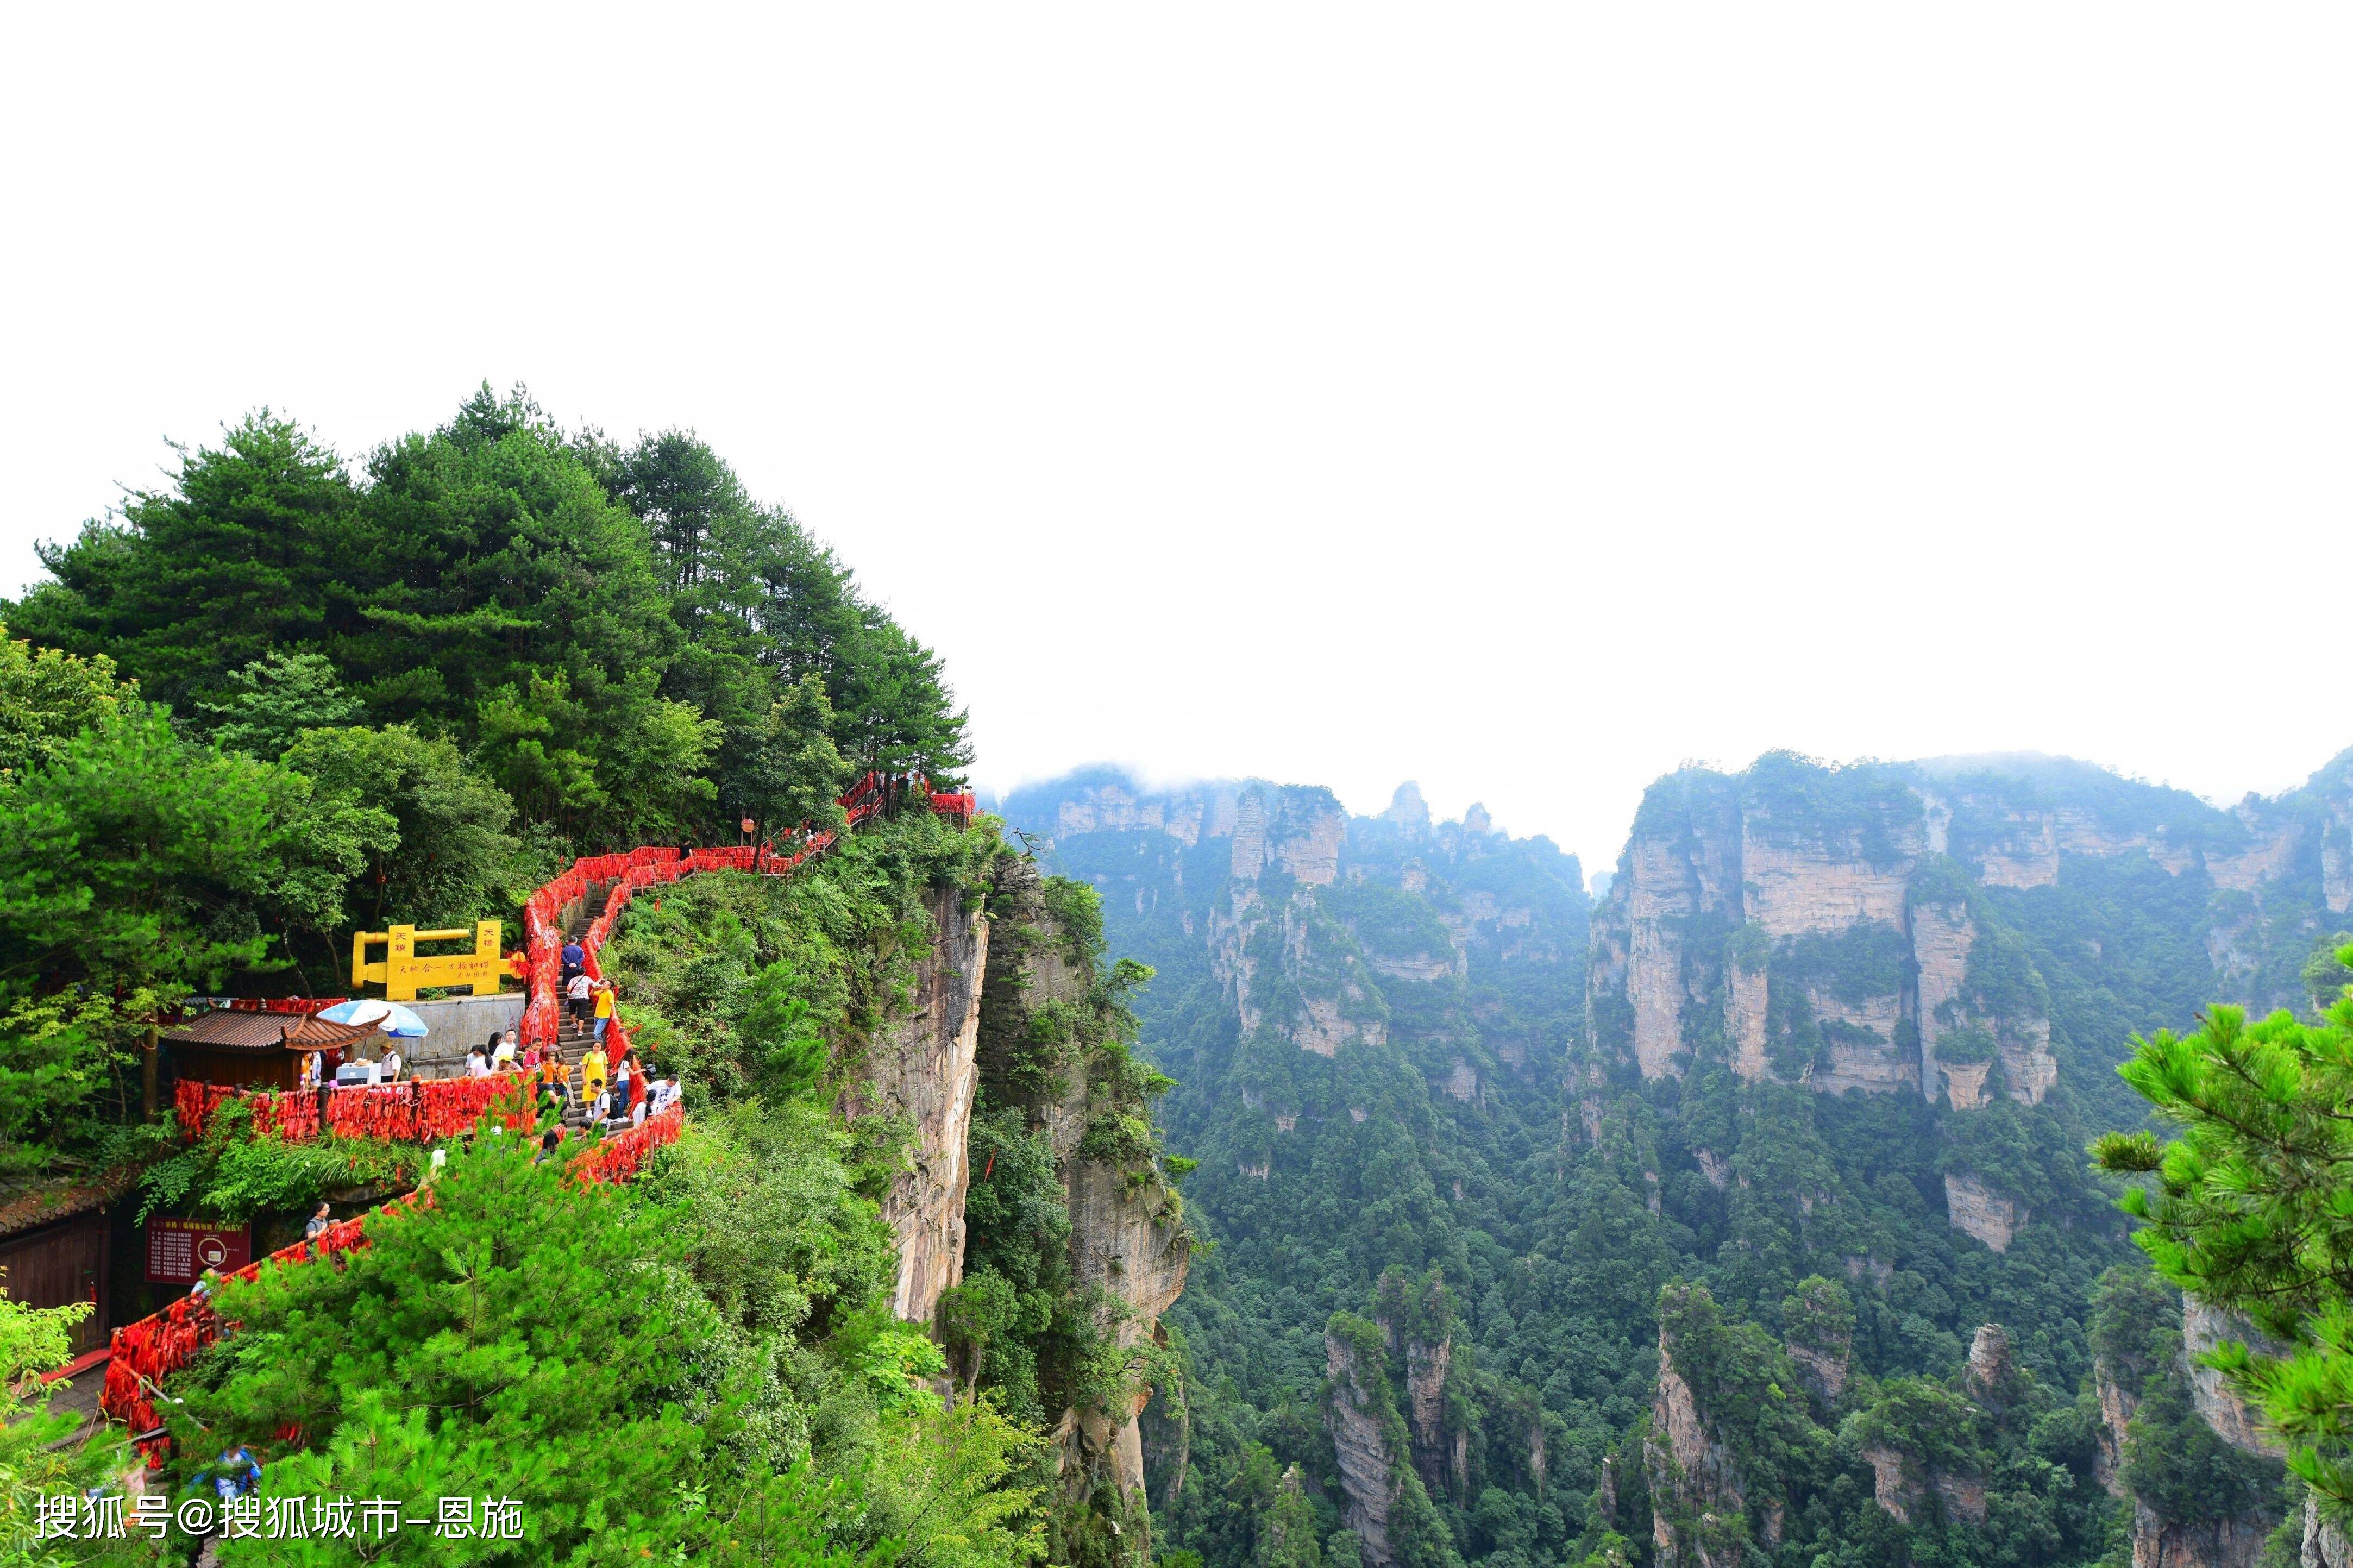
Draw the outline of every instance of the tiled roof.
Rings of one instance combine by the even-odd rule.
[[[103,1206],[130,1188],[136,1173],[132,1168],[125,1167],[78,1183],[58,1183],[27,1191],[12,1189],[0,1193],[0,1237]]]
[[[214,1049],[310,1050],[342,1047],[377,1033],[375,1024],[337,1025],[311,1016],[269,1012],[221,1009],[201,1013],[191,1021],[163,1031],[161,1037],[165,1042]]]
[[[218,1048],[281,1049],[283,1032],[291,1021],[288,1016],[255,1011],[218,1009],[199,1014],[195,1019],[162,1031],[161,1038],[166,1042]]]
[[[368,1038],[379,1032],[375,1023],[335,1024],[311,1016],[292,1022],[280,1018],[287,1048],[301,1050],[332,1048]]]

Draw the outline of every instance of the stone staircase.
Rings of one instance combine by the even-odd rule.
[[[593,1042],[593,1025],[585,1026],[573,1018],[568,1001],[560,1001],[558,1040],[567,1072],[570,1093],[563,1122],[569,1132],[578,1132],[589,1124],[588,1110],[583,1096],[578,1066]],[[583,940],[596,915],[601,912],[610,890],[609,883],[591,883],[564,928],[566,942]]]

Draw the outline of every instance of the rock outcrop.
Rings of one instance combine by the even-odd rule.
[[[2275,1521],[2242,1515],[2189,1524],[2167,1521],[2143,1503],[2136,1500],[2132,1542],[2132,1568],[2251,1568],[2262,1558],[2263,1546]]]
[[[1970,910],[1968,875],[1944,857],[1933,799],[1891,770],[1826,770],[1787,757],[1768,757],[1741,777],[1687,771],[1651,787],[1594,930],[1588,973],[1588,1037],[1653,1079],[1683,1071],[1701,1042],[1719,1038],[1734,1070],[1746,1079],[1803,1082],[1820,1092],[1915,1092],[1973,1106],[1984,1096],[1996,1058],[2004,1065],[2003,1093],[2037,1104],[2056,1079],[2039,980],[2010,987],[1994,1015],[1974,962],[1983,933]]]
[[[989,921],[979,907],[951,889],[931,892],[926,900],[933,945],[918,963],[910,1005],[878,1031],[844,1096],[844,1112],[852,1116],[887,1114],[907,1117],[914,1131],[909,1160],[883,1197],[881,1215],[896,1239],[899,1267],[892,1306],[902,1320],[931,1323],[942,1295],[960,1282],[963,1267],[965,1194],[970,1174],[966,1152],[976,1075],[979,1010],[988,948]]]
[[[1910,1524],[1925,1496],[1921,1487],[1908,1478],[1904,1457],[1894,1448],[1883,1445],[1864,1447],[1862,1455],[1873,1469],[1875,1504],[1900,1522]]]
[[[1835,1406],[1847,1389],[1852,1361],[1853,1312],[1851,1298],[1843,1287],[1823,1279],[1802,1281],[1787,1309],[1785,1350],[1808,1390],[1826,1407]]]
[[[2304,1529],[2300,1555],[2300,1568],[2353,1568],[2353,1546],[2340,1527],[2321,1518],[2316,1496],[2307,1492],[2305,1504]]]
[[[1903,1524],[1928,1524],[1938,1512],[1944,1519],[1981,1525],[1987,1517],[1987,1493],[1983,1478],[1971,1471],[1949,1469],[1919,1462],[1891,1447],[1882,1445],[1864,1447],[1862,1456],[1874,1470],[1874,1501],[1884,1511]],[[1934,1511],[1927,1505],[1931,1495],[1936,1500]]]
[[[2121,1293],[2101,1310],[2111,1315],[2097,1331],[2108,1350],[2094,1363],[2094,1384],[2101,1416],[2094,1473],[2108,1493],[2131,1502],[2131,1545],[2134,1568],[2249,1568],[2262,1557],[2267,1538],[2277,1521],[2277,1504],[2261,1493],[2239,1493],[2229,1485],[2204,1487],[2185,1518],[2160,1510],[2185,1507],[2178,1485],[2161,1488],[2156,1500],[2135,1494],[2126,1475],[2136,1444],[2152,1436],[2135,1424],[2144,1414],[2144,1396],[2164,1392],[2163,1406],[2180,1411],[2185,1401],[2217,1435],[2246,1453],[2274,1459],[2280,1451],[2230,1394],[2200,1392],[2198,1354],[2225,1339],[2248,1337],[2242,1324],[2192,1300],[2184,1304],[2181,1336],[2168,1331],[2172,1292],[2150,1281],[2129,1297]],[[2155,1435],[2161,1463],[2178,1440],[2161,1430]],[[2314,1551],[2322,1545],[2317,1520],[2307,1521],[2306,1546]],[[2212,1501],[2236,1495],[2235,1512],[2210,1512]],[[2247,1462],[2233,1460],[2243,1473]]]
[[[2185,1296],[2183,1306],[2183,1352],[2193,1403],[2200,1417],[2226,1442],[2243,1451],[2278,1458],[2285,1453],[2284,1446],[2263,1422],[2259,1415],[2231,1389],[2219,1370],[2203,1364],[2200,1358],[2229,1340],[2244,1342],[2257,1354],[2277,1356],[2286,1349],[2236,1315],[2215,1308],[2193,1296]]]
[[[1975,1331],[1968,1356],[1966,1380],[1968,1394],[1980,1407],[1999,1420],[2021,1403],[2028,1388],[2016,1364],[2005,1330],[1998,1324],[1985,1324]]]
[[[2120,1379],[2118,1370],[2104,1358],[2096,1358],[2094,1366],[2094,1393],[2102,1417],[2094,1465],[2095,1478],[2111,1497],[2122,1498],[2127,1494],[2122,1475],[2129,1422],[2138,1407],[2138,1390]]]
[[[1558,1070],[1563,1040],[1535,1012],[1491,1005],[1474,1018],[1468,1005],[1473,963],[1488,961],[1508,973],[1577,963],[1591,911],[1581,867],[1546,840],[1513,840],[1475,810],[1459,823],[1434,823],[1418,787],[1406,784],[1377,816],[1350,817],[1329,789],[1252,781],[1210,783],[1157,794],[1120,774],[1095,770],[1011,796],[1002,803],[1007,820],[1029,836],[1050,835],[1069,864],[1088,866],[1107,906],[1178,928],[1183,938],[1207,945],[1211,974],[1228,994],[1247,1038],[1279,1041],[1331,1058],[1351,1048],[1416,1047],[1425,1079],[1439,1091],[1478,1103],[1499,1068]],[[1419,1039],[1393,1042],[1389,991],[1411,991]],[[1268,1109],[1291,1115],[1308,1108],[1288,1103]]]
[[[1252,784],[1241,788],[1237,802],[1231,856],[1232,875],[1241,880],[1254,880],[1270,867],[1278,868],[1303,884],[1328,885],[1336,879],[1346,819],[1336,799],[1327,790]]]
[[[1156,1182],[1134,1189],[1119,1171],[1095,1160],[1073,1161],[1067,1176],[1075,1270],[1082,1287],[1101,1287],[1121,1304],[1114,1336],[1123,1348],[1166,1341],[1158,1321],[1183,1291],[1189,1267],[1191,1237],[1176,1222],[1172,1194]],[[1122,1408],[1077,1411],[1077,1424],[1087,1450],[1076,1457],[1082,1464],[1096,1455],[1108,1456],[1114,1479],[1124,1492],[1142,1497],[1144,1463],[1137,1421],[1149,1394],[1139,1388]]]
[[[1103,1111],[1146,1114],[1145,1106],[1103,1104],[1082,1058],[1066,1062],[1018,1097],[1034,1127],[1044,1131],[1066,1198],[1073,1275],[1082,1291],[1101,1291],[1113,1304],[1107,1328],[1122,1349],[1166,1340],[1158,1320],[1183,1291],[1189,1268],[1192,1237],[1181,1222],[1181,1202],[1154,1166],[1125,1167],[1083,1152],[1089,1124]],[[1036,865],[1026,858],[999,861],[991,905],[1001,912],[991,940],[983,1036],[991,1081],[1013,1094],[1008,1063],[997,1058],[1029,1036],[1039,1009],[1051,1006],[1070,1017],[1092,1005],[1093,977],[1050,909]],[[1097,1476],[1107,1476],[1124,1496],[1142,1501],[1145,1465],[1137,1422],[1148,1391],[1137,1388],[1112,1407],[1066,1410],[1053,1433],[1059,1470],[1074,1485]]]
[[[1435,1497],[1448,1491],[1452,1458],[1444,1419],[1444,1394],[1451,1356],[1451,1342],[1442,1339],[1433,1344],[1411,1341],[1407,1346],[1407,1413],[1413,1465],[1428,1490]]]
[[[1659,1568],[1738,1568],[1749,1541],[1746,1485],[1736,1465],[1695,1400],[1691,1385],[1676,1363],[1672,1337],[1663,1320],[1660,1331],[1661,1361],[1642,1458],[1652,1501],[1654,1557]]]
[[[1738,776],[1690,768],[1651,787],[1594,924],[1588,959],[1588,1039],[1650,1079],[1683,1072],[1697,1051],[1719,1052],[1743,1079],[1802,1082],[1821,1092],[1913,1092],[1968,1110],[1998,1095],[2038,1105],[2058,1075],[2043,982],[1985,891],[2052,887],[2073,861],[2144,858],[2170,876],[2203,878],[2213,890],[2215,984],[2260,1009],[2300,999],[2260,990],[2258,975],[2285,973],[2277,944],[2308,945],[2316,904],[2353,910],[2353,752],[2289,795],[2221,812],[2189,797],[2055,758],[1981,758],[1830,768],[1772,753]],[[2293,916],[2273,931],[2263,923],[2274,910]]]
[[[1230,852],[1231,879],[1224,896],[1211,910],[1208,935],[1213,973],[1231,992],[1245,1031],[1269,1026],[1303,1050],[1332,1058],[1346,1044],[1381,1045],[1387,1040],[1386,1015],[1373,971],[1345,928],[1323,913],[1313,891],[1336,880],[1347,820],[1331,792],[1320,789],[1282,788],[1253,784],[1240,790]],[[1280,874],[1274,887],[1261,887],[1271,872]]]
[[[1384,1375],[1366,1364],[1368,1352],[1327,1331],[1325,1422],[1335,1447],[1343,1497],[1341,1514],[1343,1527],[1356,1534],[1363,1562],[1383,1568],[1395,1559],[1389,1537],[1390,1513],[1397,1500],[1394,1467],[1383,1418],[1387,1409],[1386,1383],[1377,1387],[1372,1379]]]
[[[1380,815],[1383,819],[1412,834],[1427,832],[1431,823],[1430,811],[1415,781],[1405,781],[1394,792],[1391,805]]]
[[[1826,1405],[1834,1405],[1844,1392],[1850,1374],[1850,1358],[1844,1354],[1833,1354],[1820,1347],[1793,1342],[1786,1347],[1808,1388]]]
[[[1996,1252],[2005,1252],[2020,1228],[2029,1221],[2029,1207],[1994,1190],[1976,1175],[1948,1172],[1944,1180],[1949,1223]]]
[[[1188,847],[1207,837],[1231,835],[1239,812],[1239,787],[1231,784],[1199,786],[1160,795],[1143,790],[1124,776],[1097,774],[1075,782],[1070,793],[1058,802],[1050,829],[1057,834],[1145,831],[1165,833]]]

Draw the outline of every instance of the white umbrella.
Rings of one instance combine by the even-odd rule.
[[[364,998],[348,1001],[324,1010],[318,1015],[323,1021],[343,1024],[375,1023],[384,1033],[398,1037],[424,1037],[430,1031],[420,1017],[408,1008],[378,999]]]

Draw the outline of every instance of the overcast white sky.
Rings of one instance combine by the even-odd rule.
[[[1739,764],[1772,745],[1840,758],[2027,748],[2071,752],[2222,797],[2293,784],[2353,739],[2342,656],[2353,333],[2353,9],[2041,4],[2001,6],[757,6],[10,8],[0,26],[0,589],[34,575],[33,541],[67,535],[191,441],[263,403],[298,414],[345,453],[441,419],[477,382],[525,383],[554,416],[616,432],[689,426],[846,553],[870,587],[949,659],[995,786],[1110,759],[1166,777],[1240,773],[1331,784],[1361,811],[1410,775],[1448,816],[1472,801],[1607,866],[1646,782],[1688,758]]]

